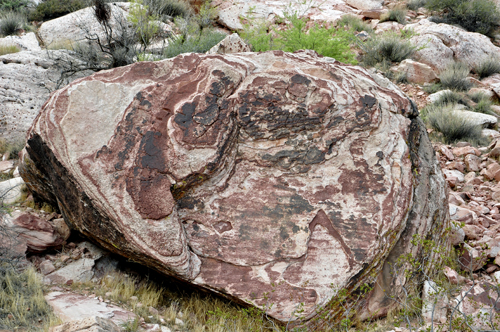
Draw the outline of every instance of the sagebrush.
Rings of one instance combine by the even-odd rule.
[[[400,62],[411,57],[416,50],[416,47],[412,45],[409,41],[403,38],[399,35],[395,33],[386,33],[379,36],[372,37],[360,45],[364,53],[363,58],[363,63],[368,66],[374,66],[378,64],[385,64],[389,65],[394,62]]]
[[[448,89],[459,91],[468,91],[473,85],[467,78],[470,72],[470,70],[467,64],[460,62],[454,62],[447,66],[445,70],[440,73],[439,76],[440,82],[443,88]]]

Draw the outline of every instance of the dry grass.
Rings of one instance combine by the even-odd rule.
[[[49,306],[44,299],[42,282],[32,267],[21,272],[9,265],[4,265],[0,267],[0,328],[6,329],[29,328],[29,331],[40,331],[47,330],[49,326],[57,324],[60,322],[52,312]]]
[[[49,50],[57,50],[64,49],[72,51],[75,50],[75,46],[73,41],[72,40],[62,39],[60,40],[58,40],[46,46],[48,47],[45,47]]]
[[[0,45],[0,56],[8,54],[20,52],[20,50],[17,46],[13,45]]]
[[[129,309],[145,320],[145,322],[163,325],[179,331],[210,332],[279,331],[270,321],[265,318],[264,313],[256,309],[250,309],[242,308],[227,301],[212,297],[195,294],[187,295],[170,289],[150,280],[141,280],[121,272],[117,272],[103,278],[99,284],[88,283],[73,283],[72,289],[76,291],[91,292]],[[134,331],[137,324],[135,320],[123,325],[127,331]],[[176,325],[176,317],[185,322],[185,326]],[[158,315],[152,315],[150,307],[158,310]]]

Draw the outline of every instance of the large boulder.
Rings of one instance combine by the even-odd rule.
[[[0,137],[10,142],[24,141],[26,133],[40,109],[47,99],[52,91],[56,90],[61,83],[66,84],[75,78],[90,74],[90,71],[82,71],[71,77],[63,78],[61,75],[66,68],[76,61],[71,52],[65,50],[57,51],[44,50],[46,51],[26,51],[0,56]]]
[[[295,12],[300,16],[306,17],[312,21],[325,22],[335,22],[341,18],[345,13],[358,13],[359,11],[347,6],[343,0],[327,0],[315,3],[313,7],[310,2],[296,2],[293,4],[283,1],[274,1],[254,0],[250,1],[238,0],[214,0],[210,4],[218,10],[218,23],[233,31],[244,30],[244,24],[259,24],[265,21],[272,22],[278,17],[283,18],[285,13],[290,11]]]
[[[459,27],[454,26],[442,23],[438,24],[431,22],[426,18],[414,24],[407,25],[405,29],[413,29],[415,34],[410,40],[416,47],[414,58],[418,61],[426,64],[439,72],[455,61],[463,62],[467,64],[472,68],[476,66],[481,62],[489,58],[500,57],[500,48],[496,47],[488,37],[479,33],[469,32]]]
[[[444,233],[449,224],[446,185],[425,129],[412,102],[392,83],[380,76],[372,76],[362,68],[343,64],[310,51],[291,53],[272,51],[264,53],[246,53],[219,55],[188,54],[157,62],[142,62],[93,75],[76,81],[53,94],[31,127],[20,171],[35,199],[46,201],[59,209],[68,223],[109,250],[240,302],[257,306],[279,321],[297,325],[298,310],[311,328],[320,328],[324,321],[313,319],[328,312],[331,320],[339,320],[343,312],[333,303],[351,296],[364,284],[379,285],[360,302],[357,314],[363,317],[383,316],[395,302],[389,301],[386,294],[398,295],[404,283],[391,272],[390,265],[402,255],[410,253],[419,258],[421,245],[410,240],[416,235],[448,247]],[[434,267],[431,256],[429,260],[428,268]]]
[[[104,38],[105,34],[103,29],[97,20],[94,15],[94,8],[88,7],[43,23],[38,30],[38,34],[45,46],[51,48],[66,47],[70,47],[76,43],[86,41],[88,36]],[[127,17],[130,4],[126,2],[116,2],[110,4],[110,25],[115,33],[119,33],[120,29],[128,27]]]

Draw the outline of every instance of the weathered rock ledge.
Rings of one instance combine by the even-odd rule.
[[[322,327],[316,319],[325,309],[330,319],[337,320],[341,315],[340,308],[331,306],[347,288],[350,295],[365,283],[375,287],[359,304],[358,315],[363,318],[384,315],[394,303],[385,294],[398,294],[404,281],[397,280],[390,267],[402,253],[422,256],[419,245],[412,245],[414,234],[448,247],[445,230],[449,223],[446,184],[423,124],[410,100],[394,85],[380,77],[373,77],[360,67],[349,66],[311,52],[288,53],[274,51],[265,53],[245,53],[226,55],[206,55],[190,54],[159,62],[143,62],[82,78],[52,94],[30,129],[20,172],[36,199],[49,202],[60,210],[67,223],[110,250],[174,276],[239,301],[265,308],[269,315],[282,322],[294,321],[301,302],[307,324]]]

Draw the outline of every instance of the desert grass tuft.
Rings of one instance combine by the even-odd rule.
[[[341,19],[338,21],[338,25],[342,27],[347,27],[354,30],[355,31],[359,32],[364,31],[369,33],[373,32],[373,29],[369,25],[359,18],[353,15],[347,14],[348,15],[343,15]]]
[[[0,56],[8,54],[20,52],[20,50],[17,46],[13,45],[0,45]]]
[[[389,10],[386,14],[382,15],[380,22],[390,21],[394,21],[399,23],[402,24],[406,24],[406,18],[407,10],[400,6],[394,8]]]
[[[438,99],[435,103],[436,104],[442,105],[453,104],[461,104],[466,106],[470,106],[470,103],[466,96],[459,92],[450,90],[448,91],[443,91],[440,95]]]
[[[442,134],[442,139],[448,144],[460,141],[464,141],[476,142],[481,140],[481,135],[482,129],[480,126],[469,123],[466,119],[453,110],[455,105],[451,104],[446,105],[431,105],[429,109],[426,110],[426,120],[431,127]]]
[[[374,66],[380,63],[385,63],[400,62],[410,57],[414,53],[415,49],[409,41],[394,33],[387,33],[380,36],[373,37],[361,45],[364,52],[363,59],[363,63],[368,66]]]
[[[13,35],[15,34],[26,25],[27,21],[26,16],[21,13],[16,12],[9,12],[3,13],[0,17],[0,35],[5,36]]]
[[[480,78],[484,78],[500,72],[500,59],[489,58],[479,63],[474,69],[475,73],[477,73],[478,74]]]
[[[34,269],[30,268],[23,271],[17,271],[12,265],[2,265],[0,268],[0,328],[7,329],[12,329],[22,327],[29,328],[30,331],[41,331],[58,322],[57,318],[53,314],[43,295],[42,283],[39,275],[37,275]]]
[[[460,62],[454,62],[446,67],[446,69],[441,72],[439,76],[441,84],[443,88],[458,91],[468,91],[472,87],[472,83],[466,79],[470,71],[470,70],[467,64]]]

